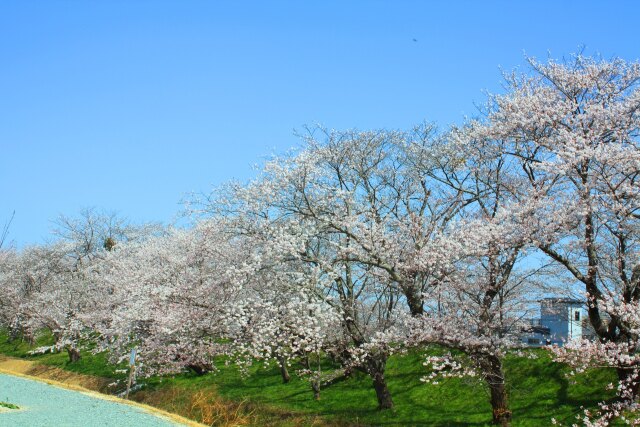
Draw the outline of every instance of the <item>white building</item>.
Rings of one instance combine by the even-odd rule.
[[[582,326],[583,318],[583,304],[581,301],[567,298],[547,298],[541,300],[540,319],[533,320],[528,328],[524,328],[522,339],[523,343],[533,346],[556,344],[561,346],[568,342],[579,340],[583,337],[583,330]]]

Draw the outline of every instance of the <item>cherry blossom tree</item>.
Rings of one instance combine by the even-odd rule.
[[[4,224],[0,232],[0,250],[2,250],[2,248],[6,243],[6,242],[11,224],[15,216],[15,212],[14,210],[11,216]]]
[[[79,314],[88,308],[86,296],[92,293],[90,287],[87,283],[75,279],[73,274],[75,263],[68,255],[70,249],[68,244],[59,243],[51,245],[30,247],[13,256],[13,263],[8,266],[6,279],[3,283],[5,299],[10,301],[11,310],[7,310],[11,317],[9,324],[12,334],[19,333],[27,337],[32,341],[39,331],[45,329],[51,332],[55,341],[52,350],[66,350],[71,361],[77,361],[79,357],[78,343],[84,329],[78,318]]]
[[[587,300],[589,320],[600,342],[596,345],[587,345],[593,350],[601,349],[610,358],[617,354],[611,349],[618,346],[620,363],[616,364],[620,383],[628,402],[636,401],[639,384],[636,365],[629,366],[627,360],[636,353],[638,336],[628,319],[616,310],[606,310],[612,304],[632,308],[640,299],[640,275],[635,273],[640,267],[638,244],[640,217],[640,146],[638,140],[640,120],[640,64],[626,62],[620,59],[602,60],[576,55],[561,63],[551,60],[545,63],[530,59],[533,75],[507,75],[507,92],[491,98],[486,119],[475,123],[475,138],[493,141],[504,147],[504,152],[519,162],[527,184],[522,191],[531,192],[547,207],[538,210],[532,221],[542,225],[532,238],[539,250],[564,269],[567,276],[580,285]],[[582,352],[588,360],[593,357],[592,352]]]
[[[92,210],[84,210],[78,219],[63,217],[58,221],[61,226],[56,232],[62,238],[49,244],[31,247],[16,252],[8,258],[12,261],[3,272],[5,293],[3,305],[13,307],[3,316],[12,320],[8,324],[12,334],[22,334],[32,340],[39,331],[45,329],[50,331],[55,341],[53,347],[44,347],[35,351],[66,350],[72,363],[80,359],[80,347],[83,342],[88,343],[92,333],[82,319],[92,317],[94,303],[102,298],[105,291],[89,278],[88,274],[97,264],[103,255],[115,246],[116,238],[120,241],[142,239],[156,230],[154,226],[135,227],[130,225],[124,226],[125,221],[114,215],[104,215]]]
[[[612,368],[624,373],[617,385],[608,384],[607,389],[616,389],[619,400],[612,402],[600,402],[598,410],[593,411],[586,409],[579,418],[588,426],[608,426],[615,417],[633,425],[638,425],[637,413],[640,408],[637,398],[636,384],[640,379],[640,340],[630,338],[626,340],[617,342],[602,340],[593,341],[584,339],[573,342],[563,347],[552,347],[557,360],[568,364],[574,368],[569,375],[574,375],[585,371],[591,368]],[[615,317],[623,320],[629,334],[636,338],[640,332],[640,304],[636,301],[631,303],[619,302],[617,295],[609,293],[598,301],[600,312],[611,318]],[[634,275],[640,274],[637,268]]]
[[[290,376],[288,368],[294,364],[299,365],[298,374],[308,378],[315,398],[319,400],[321,387],[336,376],[336,371],[323,372],[321,364],[324,352],[334,347],[340,331],[340,318],[330,305],[318,298],[304,285],[292,290],[289,283],[285,287],[256,289],[255,292],[242,299],[242,303],[236,304],[228,315],[234,358],[243,367],[250,365],[257,361],[269,362],[274,359],[279,365],[283,381],[288,383]]]
[[[15,250],[0,250],[0,327],[5,328],[9,331],[9,340],[14,340],[25,331],[20,328],[20,315],[21,291],[20,287],[15,285],[20,281],[19,271],[20,259]]]
[[[494,423],[508,426],[511,418],[502,359],[509,350],[520,346],[521,319],[531,310],[531,302],[540,289],[535,279],[545,265],[528,266],[526,250],[530,239],[531,218],[536,207],[520,190],[522,180],[514,170],[520,166],[507,156],[502,147],[473,138],[473,128],[453,128],[449,134],[427,146],[418,145],[415,156],[424,174],[433,182],[432,187],[445,187],[440,191],[454,200],[449,204],[456,207],[453,218],[422,249],[417,266],[428,266],[430,271],[441,271],[429,295],[425,295],[429,304],[424,315],[407,320],[410,343],[435,343],[457,351],[454,355],[431,357],[427,360],[435,372],[447,375],[473,375],[484,380],[489,389]]]
[[[125,358],[132,347],[136,346],[146,374],[177,372],[189,369],[201,374],[214,369],[214,357],[225,353],[226,346],[221,342],[226,331],[225,315],[239,288],[235,284],[235,276],[242,274],[232,270],[238,260],[243,260],[243,250],[239,243],[225,238],[219,228],[211,224],[202,224],[192,230],[176,230],[139,242],[125,243],[106,255],[100,266],[93,274],[93,280],[107,291],[101,302],[96,302],[97,309],[86,320],[100,335],[100,350],[109,349],[116,361]]]
[[[60,240],[73,243],[73,254],[79,264],[92,259],[113,249],[117,244],[132,241],[139,241],[162,232],[162,228],[159,224],[153,223],[138,225],[133,224],[128,220],[114,212],[110,212],[94,208],[83,208],[76,216],[61,215],[56,219],[53,234]]]
[[[343,348],[330,351],[345,365],[363,370],[372,377],[380,408],[391,408],[393,403],[383,375],[391,344],[380,339],[397,319],[397,311],[407,308],[417,315],[423,311],[422,293],[427,283],[426,277],[411,270],[412,257],[428,239],[433,223],[429,209],[436,207],[429,190],[416,174],[411,174],[406,162],[406,135],[401,132],[372,131],[368,132],[333,132],[317,130],[322,139],[316,139],[312,130],[305,142],[305,148],[298,153],[266,163],[261,178],[246,186],[236,185],[211,200],[207,210],[223,216],[238,218],[240,233],[264,233],[288,238],[270,239],[283,247],[271,252],[286,254],[280,262],[302,263],[321,272],[320,286],[314,291],[341,313],[344,335]]]

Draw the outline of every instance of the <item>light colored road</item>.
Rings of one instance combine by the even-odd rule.
[[[174,427],[182,425],[161,416],[145,411],[143,408],[101,398],[97,395],[64,389],[42,382],[0,373],[0,400],[18,405],[21,409],[0,412],[0,427],[49,427],[53,426],[94,427],[125,427],[129,426],[142,427]]]

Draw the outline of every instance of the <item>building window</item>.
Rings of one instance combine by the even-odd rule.
[[[579,311],[575,311],[574,315],[574,319],[575,321],[579,321],[580,319],[580,313]]]
[[[535,338],[528,338],[528,344],[531,345],[536,345],[540,344],[540,340]]]

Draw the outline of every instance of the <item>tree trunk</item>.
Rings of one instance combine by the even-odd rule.
[[[640,379],[638,376],[638,369],[622,369],[618,368],[617,373],[620,383],[625,385],[626,389],[629,392],[621,397],[625,400],[636,401],[638,398],[638,394],[640,390]]]
[[[69,362],[74,363],[80,360],[81,356],[79,350],[73,347],[67,347],[68,357],[69,355]]]
[[[311,387],[313,391],[314,396],[314,400],[320,400],[320,380],[317,378],[311,378],[310,383],[311,383]]]
[[[418,317],[424,314],[423,301],[421,291],[417,289],[415,285],[410,285],[403,289],[410,312],[411,316]]]
[[[200,376],[205,374],[209,372],[210,368],[202,364],[190,364],[186,366],[186,368],[192,371],[197,375]]]
[[[290,376],[288,371],[286,362],[284,358],[278,355],[277,359],[279,363],[281,376],[282,376],[283,383],[287,384],[290,380]]]
[[[320,392],[321,386],[320,381],[320,377],[319,373],[312,373],[311,366],[308,354],[302,358],[301,363],[302,365],[309,374],[309,379],[315,400],[320,400]]]
[[[495,356],[482,356],[480,364],[486,381],[490,390],[490,401],[492,408],[492,420],[494,424],[506,427],[510,426],[512,415],[508,405],[508,400],[501,360]]]
[[[378,409],[382,410],[387,409],[392,409],[394,405],[389,389],[388,389],[384,375],[386,364],[386,355],[373,355],[369,357],[367,369],[368,373],[373,379],[373,386],[375,390],[378,402]]]
[[[351,366],[347,366],[349,367],[344,368],[344,377],[347,378],[351,378],[353,375],[353,369]]]
[[[373,383],[376,394],[378,401],[378,408],[382,410],[385,409],[392,409],[394,405],[390,392],[387,386],[386,381],[382,372],[373,374]]]
[[[492,419],[494,424],[506,427],[510,426],[512,414],[508,407],[507,393],[506,392],[504,383],[499,383],[495,384],[489,384],[491,395],[491,402],[493,414]]]

